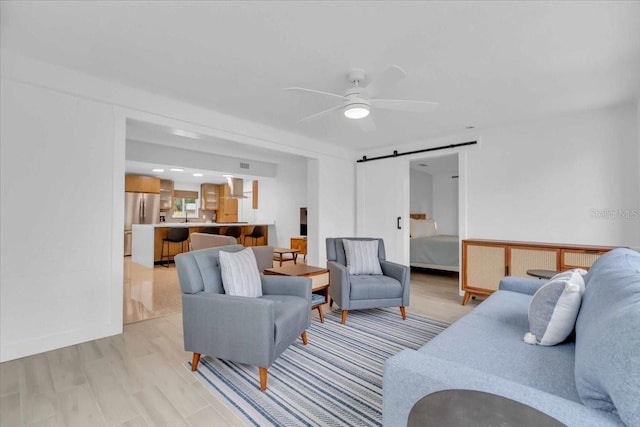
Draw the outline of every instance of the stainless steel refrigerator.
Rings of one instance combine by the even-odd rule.
[[[124,256],[131,256],[132,224],[154,224],[159,222],[160,208],[160,194],[125,192],[125,219],[124,242]]]

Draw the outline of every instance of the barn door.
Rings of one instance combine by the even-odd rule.
[[[409,265],[409,161],[405,158],[393,158],[357,163],[357,182],[356,227],[357,235],[363,237],[379,237],[384,238],[387,260]]]

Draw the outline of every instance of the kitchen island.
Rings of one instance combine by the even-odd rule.
[[[138,264],[151,268],[161,260],[162,242],[167,235],[170,228],[178,227],[189,229],[189,234],[196,232],[207,232],[206,229],[215,228],[219,230],[217,234],[224,234],[227,227],[234,226],[240,226],[242,231],[241,237],[237,238],[239,244],[243,244],[244,236],[251,233],[254,227],[260,225],[266,226],[265,237],[257,239],[254,245],[268,245],[268,229],[274,224],[256,223],[205,223],[207,222],[172,223],[164,222],[155,224],[134,224],[132,227],[132,238],[131,261]],[[176,254],[181,252],[181,243],[168,243],[168,254],[172,257]],[[185,251],[188,251],[188,241],[184,243]],[[248,243],[252,243],[252,239],[248,239]],[[167,250],[165,246],[165,255]]]

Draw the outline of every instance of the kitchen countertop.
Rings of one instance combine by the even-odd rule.
[[[164,223],[148,224],[134,224],[133,227],[157,228],[174,227],[178,228],[183,227],[217,227],[240,226],[268,225],[274,225],[267,223],[222,223],[200,222],[190,222],[186,223],[182,222],[178,223],[174,222],[162,222]]]
[[[132,224],[132,240],[131,261],[149,268],[153,268],[157,259],[156,254],[156,248],[158,236],[167,233],[167,229],[175,227],[178,228],[197,228],[220,227],[238,226],[243,227],[245,234],[255,225],[261,225],[269,227],[275,226],[274,222],[268,223],[264,222],[260,223],[222,223],[200,222],[177,223],[175,222],[165,222],[153,224]]]

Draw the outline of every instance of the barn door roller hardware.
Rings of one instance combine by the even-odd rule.
[[[473,145],[477,145],[477,141],[470,141],[468,142],[460,143],[443,146],[435,147],[424,149],[411,151],[400,153],[396,150],[393,151],[393,154],[375,157],[367,158],[367,156],[363,156],[362,159],[357,160],[357,162],[364,162],[383,159],[401,156],[414,154],[435,151],[441,150],[461,147]]]

